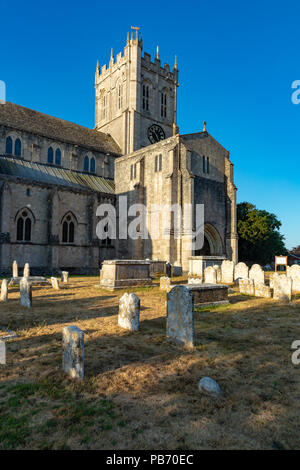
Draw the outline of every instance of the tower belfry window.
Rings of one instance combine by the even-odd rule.
[[[147,85],[143,85],[143,101],[142,99],[143,106],[143,110],[149,111],[149,86]]]
[[[122,109],[123,105],[123,86],[124,85],[120,84],[118,86],[118,109]]]
[[[165,93],[161,93],[161,117],[162,117],[166,118],[167,114],[167,94]]]

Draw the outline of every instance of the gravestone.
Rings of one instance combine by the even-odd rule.
[[[1,365],[5,365],[6,363],[6,345],[5,341],[1,340],[0,341],[0,363]]]
[[[30,275],[30,270],[29,263],[26,263],[24,267],[23,273],[23,277],[29,277]]]
[[[205,283],[214,284],[218,283],[217,282],[217,273],[213,266],[207,266],[204,271],[204,275]]]
[[[51,283],[53,288],[57,290],[59,290],[60,289],[59,282],[58,278],[54,277],[51,277]]]
[[[132,331],[138,331],[139,327],[140,304],[140,300],[135,294],[131,293],[125,293],[120,299],[119,306],[118,325],[125,329]]]
[[[3,279],[1,285],[1,301],[7,302],[6,301],[8,300],[8,281],[5,279]]]
[[[14,260],[12,266],[12,276],[13,278],[17,278],[18,276],[18,265],[16,260]]]
[[[65,283],[68,283],[69,277],[69,272],[65,271],[62,271],[61,274],[61,281]]]
[[[67,327],[64,327],[62,331],[63,339],[63,348],[62,365],[63,369],[71,378],[82,379],[84,378],[84,332],[75,326],[71,326]]]
[[[268,298],[272,298],[272,291],[270,287],[264,284],[258,282],[254,282],[255,290],[255,296],[258,297]]]
[[[279,275],[273,277],[273,296],[274,300],[277,300],[287,302],[291,300],[292,296],[292,279],[285,274],[280,274],[282,275],[277,274]]]
[[[20,301],[21,305],[26,307],[29,308],[32,306],[32,288],[31,284],[26,277],[23,277],[20,281]]]
[[[168,262],[166,265],[166,276],[170,278],[172,274],[172,267],[171,263]]]
[[[255,296],[255,287],[254,280],[252,279],[239,279],[239,289],[240,293],[248,295]]]
[[[173,265],[172,269],[173,273],[173,276],[182,276],[182,267],[180,263],[176,261]]]
[[[193,296],[186,286],[175,286],[167,295],[167,313],[166,336],[172,340],[182,345],[190,348],[194,346],[194,307]]]
[[[160,277],[160,289],[162,290],[166,290],[166,291],[170,290],[171,280],[169,277],[163,276],[164,277]]]
[[[287,275],[292,278],[292,291],[295,292],[300,292],[300,266],[295,264],[293,265],[288,267],[287,270]]]
[[[227,284],[232,284],[234,281],[234,262],[229,260],[223,260],[221,267],[222,283]]]
[[[256,264],[253,264],[249,271],[249,279],[253,279],[256,284],[256,282],[259,283],[264,284],[265,282],[265,274],[263,270],[260,265]]]
[[[240,262],[235,266],[234,271],[234,281],[237,282],[238,282],[239,279],[248,279],[249,275],[249,269],[247,265],[243,262]]]
[[[217,283],[221,283],[222,281],[222,274],[221,267],[218,265],[214,265],[213,267],[216,271],[216,273]]]
[[[192,277],[188,277],[188,284],[191,285],[195,285],[202,284],[202,278]]]

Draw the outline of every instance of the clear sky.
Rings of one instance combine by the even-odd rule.
[[[207,131],[230,151],[235,168],[235,180],[238,187],[238,201],[249,201],[258,207],[275,213],[282,222],[282,229],[288,249],[300,243],[300,166],[299,162],[300,106],[292,103],[292,82],[300,79],[300,1],[255,0],[249,1],[215,0],[146,2],[133,0],[129,2],[88,0],[82,1],[53,0],[49,2],[28,0],[0,1],[1,42],[0,47],[0,79],[7,83],[7,100],[27,107],[90,127],[94,127],[94,76],[97,58],[101,65],[108,62],[112,46],[115,54],[123,50],[130,26],[140,26],[143,36],[144,50],[154,56],[158,44],[161,60],[173,66],[175,53],[178,57],[180,85],[178,97],[178,122],[181,133],[201,132],[203,119],[207,121]]]

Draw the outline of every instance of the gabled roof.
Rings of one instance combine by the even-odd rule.
[[[8,102],[0,105],[0,124],[19,130],[28,132],[55,140],[68,143],[82,147],[92,149],[99,152],[117,154],[117,156],[121,155],[121,151],[118,145],[110,135],[91,129],[45,114]]]
[[[72,189],[94,191],[109,194],[114,194],[114,182],[115,181],[94,175],[83,173],[48,165],[32,162],[5,156],[0,156],[0,180],[2,174],[10,178],[8,179],[17,179],[29,181],[51,185],[59,186]]]

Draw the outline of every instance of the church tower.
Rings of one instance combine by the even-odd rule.
[[[174,135],[178,134],[177,119],[177,103],[178,71],[176,58],[172,72],[168,64],[161,65],[158,46],[153,63],[150,55],[145,52],[142,58],[143,41],[137,30],[135,36],[132,32],[130,39],[128,32],[124,54],[120,53],[114,58],[112,50],[108,67],[104,64],[100,70],[99,63],[97,63],[95,78],[96,101],[95,106],[95,129],[111,135],[119,145],[124,155],[144,147]]]

